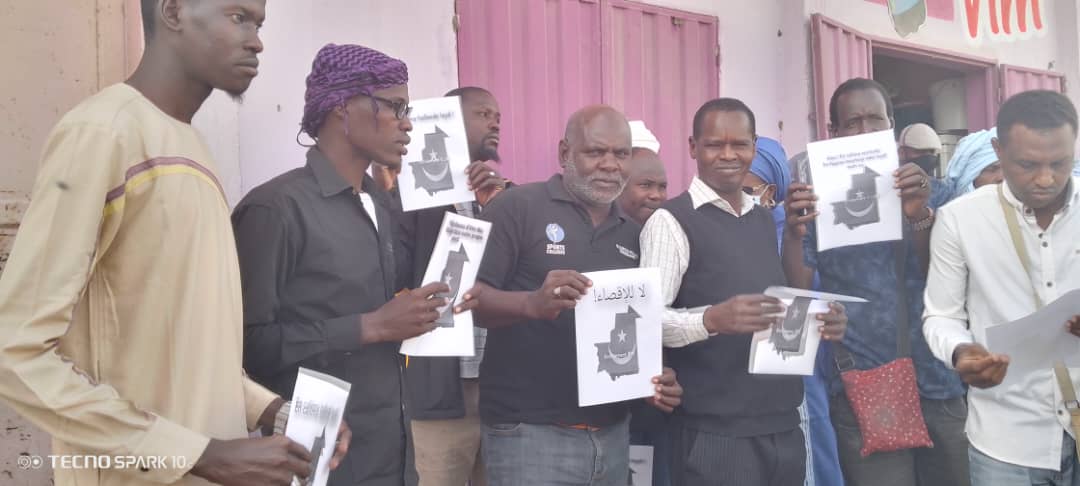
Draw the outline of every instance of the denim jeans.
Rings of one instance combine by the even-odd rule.
[[[1011,464],[996,460],[982,453],[973,447],[969,447],[969,453],[972,485],[985,486],[1080,486],[1080,468],[1077,463],[1076,444],[1070,435],[1065,434],[1062,448],[1061,471],[1025,467]]]
[[[838,394],[831,397],[830,410],[836,432],[841,465],[846,486],[971,486],[968,459],[968,443],[964,429],[967,415],[967,406],[963,398],[943,400],[921,399],[922,411],[934,447],[875,453],[867,457],[861,457],[862,436],[851,408],[845,395]]]
[[[829,413],[829,400],[826,384],[819,373],[812,376],[804,377],[807,431],[810,445],[808,449],[808,456],[812,461],[812,466],[807,471],[807,485],[820,486],[844,486],[840,465],[835,431]],[[821,349],[819,348],[818,362],[823,361]]]
[[[542,425],[521,423],[499,424],[484,424],[482,447],[486,463],[488,484],[500,486],[624,486],[628,483],[629,465],[629,425],[627,419],[620,423],[593,431],[582,430],[558,425]]]

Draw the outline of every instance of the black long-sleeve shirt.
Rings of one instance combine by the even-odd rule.
[[[398,353],[399,343],[361,344],[362,314],[376,310],[392,298],[395,289],[394,224],[387,195],[367,177],[361,188],[372,197],[376,218],[373,222],[359,197],[318,149],[308,151],[306,166],[288,172],[252,190],[236,208],[232,217],[239,255],[245,324],[244,365],[253,378],[285,397],[291,396],[299,366],[328,373],[353,384],[345,417],[354,434],[348,458],[331,477],[330,484],[399,485],[404,483],[406,436],[402,389],[402,359]]]

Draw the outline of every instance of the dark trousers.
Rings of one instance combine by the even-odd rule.
[[[798,428],[780,433],[748,437],[731,437],[697,429],[687,425],[681,418],[675,417],[671,426],[671,486],[804,486],[806,470],[806,450],[802,431]]]
[[[641,406],[633,409],[630,425],[630,445],[653,446],[653,461],[652,486],[670,486],[670,474],[668,464],[669,454],[669,441],[670,435],[668,431],[669,415],[641,402]]]
[[[967,415],[967,406],[963,398],[943,400],[921,399],[922,411],[934,447],[877,453],[865,458],[861,456],[862,439],[855,417],[845,395],[839,394],[831,397],[830,411],[836,433],[841,465],[847,486],[970,486],[968,443],[964,428]]]

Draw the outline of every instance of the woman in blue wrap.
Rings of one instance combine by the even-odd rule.
[[[991,141],[997,136],[996,128],[970,133],[960,140],[946,168],[946,180],[955,197],[972,191],[984,185],[1000,183],[1003,179],[1003,174]]]

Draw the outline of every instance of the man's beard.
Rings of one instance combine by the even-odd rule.
[[[620,178],[620,185],[618,190],[610,194],[595,190],[589,183],[595,180],[601,180],[604,178],[594,175],[587,177],[583,177],[578,174],[575,164],[571,162],[564,167],[564,172],[563,176],[568,188],[573,195],[592,205],[602,206],[610,204],[616,200],[625,188],[627,181],[625,178]]]
[[[490,161],[501,162],[501,158],[496,148],[491,147],[486,145],[481,145],[481,147],[475,152],[477,152],[473,158],[473,160],[482,161]]]

